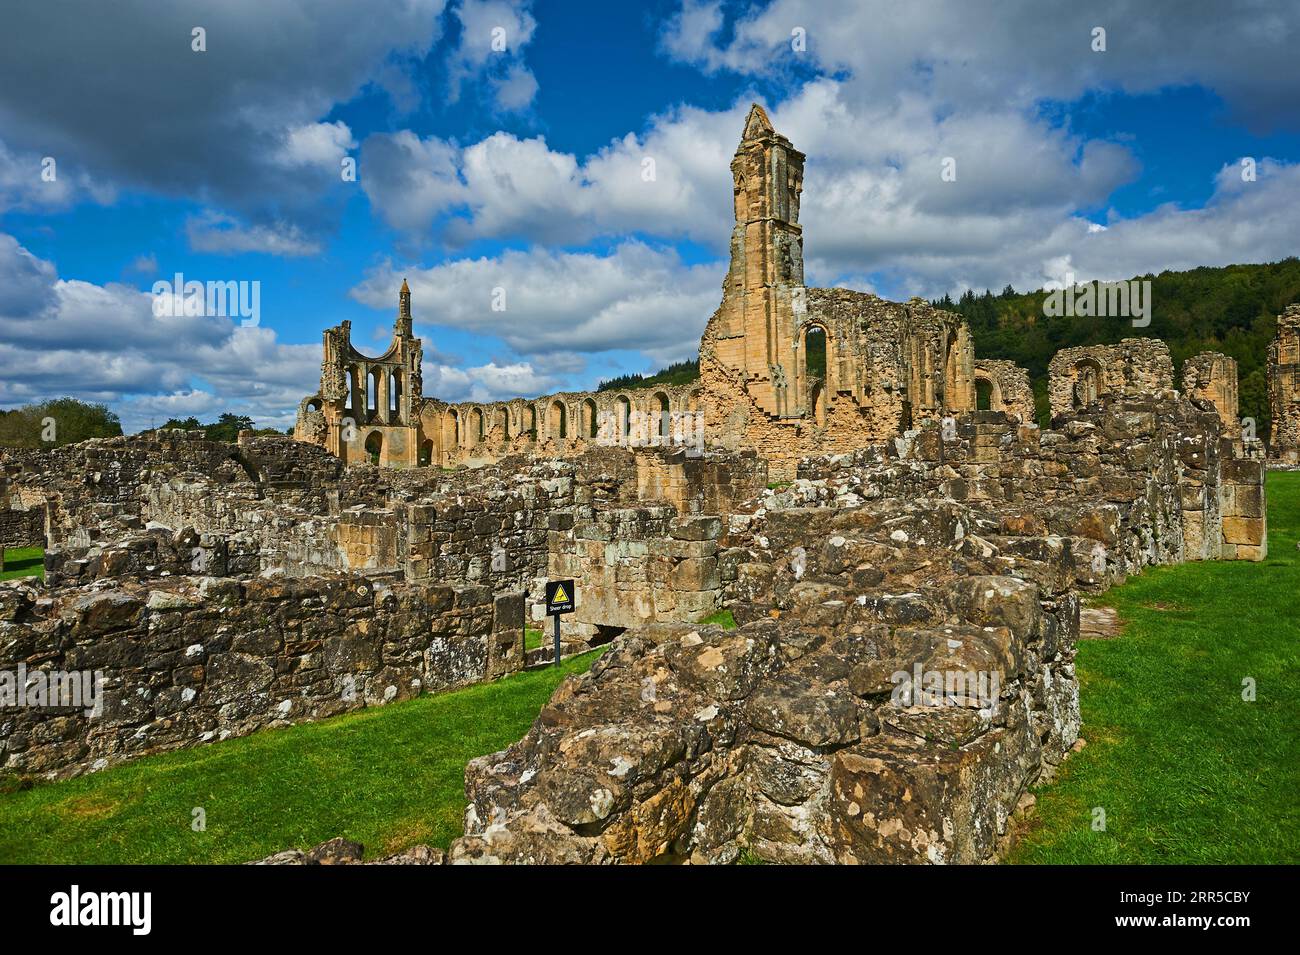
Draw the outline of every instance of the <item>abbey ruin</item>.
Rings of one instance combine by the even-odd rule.
[[[1233,359],[1208,352],[1175,369],[1166,345],[1145,337],[1059,352],[1049,368],[1050,427],[1040,427],[1026,370],[975,356],[966,321],[917,299],[899,304],[850,290],[805,287],[799,207],[805,159],[754,106],[733,163],[735,222],[721,304],[703,331],[699,380],[690,385],[451,404],[424,395],[410,292],[403,284],[392,346],[374,359],[353,348],[347,323],[325,331],[320,391],[303,400],[293,438],[244,435],[234,445],[166,429],[45,450],[0,450],[0,544],[45,546],[45,580],[0,583],[0,671],[97,673],[104,691],[99,713],[73,706],[0,710],[0,771],[54,779],[99,770],[146,753],[191,746],[505,676],[548,659],[523,639],[542,620],[545,581],[574,578],[578,612],[563,621],[566,654],[612,644],[586,674],[567,678],[520,741],[467,767],[465,831],[445,855],[447,862],[734,862],[744,851],[773,862],[980,862],[996,858],[1030,786],[1051,776],[1079,739],[1079,686],[1073,665],[1083,599],[1151,566],[1198,560],[1262,560],[1267,554],[1263,445],[1241,431]],[[1295,464],[1300,453],[1300,306],[1289,307],[1271,353],[1272,455]],[[700,622],[728,609],[736,628]]]

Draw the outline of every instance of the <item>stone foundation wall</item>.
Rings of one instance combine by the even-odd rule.
[[[63,588],[45,591],[12,582],[0,585],[0,674],[17,674],[24,665],[30,680],[37,671],[100,671],[103,681],[103,713],[89,716],[81,710],[8,707],[0,711],[0,772],[50,776],[76,775],[146,753],[244,735],[263,728],[323,718],[341,712],[491,679],[520,668],[523,650],[523,596],[517,593],[494,597],[488,588],[429,585],[346,575],[334,577],[245,580],[194,577],[102,588]]]
[[[936,421],[886,444],[800,462],[799,477],[727,515],[717,554],[719,587],[740,629],[657,623],[629,630],[588,673],[565,681],[523,740],[466,768],[467,830],[447,854],[452,862],[727,863],[746,853],[785,863],[982,862],[994,860],[1030,786],[1050,777],[1074,744],[1080,724],[1074,650],[1079,631],[1079,590],[1102,590],[1149,565],[1191,559],[1261,559],[1266,553],[1262,462],[1238,456],[1216,409],[1164,394],[1093,402],[1046,432],[993,411],[962,415],[951,429]],[[941,696],[923,696],[937,674]]]

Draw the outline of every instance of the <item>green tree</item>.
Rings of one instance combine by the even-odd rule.
[[[0,445],[31,448],[60,446],[95,438],[119,436],[123,433],[118,416],[102,404],[85,402],[71,397],[64,397],[24,406],[6,413],[0,419]]]

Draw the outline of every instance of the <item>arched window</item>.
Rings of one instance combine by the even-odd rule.
[[[527,420],[528,424],[527,431],[527,437],[529,441],[537,441],[538,417],[537,409],[535,405],[529,405],[527,411]]]
[[[983,377],[977,377],[975,381],[976,399],[976,410],[993,410],[994,400],[993,394],[994,390],[992,381]]]
[[[458,415],[455,409],[448,409],[443,418],[443,435],[442,446],[444,450],[455,448],[459,442],[459,428]]]
[[[475,445],[482,441],[484,434],[484,416],[482,410],[478,408],[474,408],[471,412],[470,419],[470,427],[469,444]]]
[[[827,353],[827,343],[825,330],[820,325],[813,325],[807,328],[804,337],[805,363],[805,372],[809,381],[818,380],[824,381],[826,377]]]
[[[423,467],[430,466],[432,462],[434,445],[432,440],[427,439],[421,442],[418,458],[418,466]]]
[[[1076,364],[1076,378],[1073,397],[1073,407],[1078,408],[1085,407],[1097,401],[1101,394],[1101,379],[1100,368],[1094,362],[1086,360]]]
[[[354,407],[354,394],[357,390],[356,375],[356,370],[355,366],[350,366],[345,370],[344,397],[344,410],[351,412]]]
[[[389,378],[389,410],[391,415],[395,417],[400,413],[401,381],[400,370],[391,370]]]
[[[620,444],[628,441],[631,415],[631,401],[625,396],[619,396],[615,401],[617,434]]]
[[[378,378],[379,371],[373,370],[366,375],[367,387],[367,398],[366,409],[368,413],[373,413],[377,410]]]
[[[661,392],[652,397],[652,408],[658,419],[657,434],[661,443],[668,444],[671,437],[671,421],[670,402],[668,396]]]
[[[566,410],[562,402],[558,400],[552,401],[550,412],[550,432],[552,436],[562,439],[567,438],[567,431]]]
[[[382,434],[378,431],[374,431],[367,438],[365,444],[365,450],[369,460],[372,465],[379,465],[381,458],[383,442]]]
[[[593,399],[589,398],[584,400],[582,409],[583,413],[583,428],[584,436],[590,439],[595,439],[598,435],[598,416],[596,403]]]
[[[803,386],[805,390],[802,400],[805,407],[817,424],[824,424],[826,407],[827,351],[827,339],[825,329],[819,325],[810,325],[805,328],[803,336]]]
[[[504,441],[509,440],[510,436],[510,411],[509,407],[503,406],[499,411],[499,421],[500,439]]]

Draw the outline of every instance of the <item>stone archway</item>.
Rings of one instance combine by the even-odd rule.
[[[550,410],[549,430],[551,437],[565,440],[568,436],[566,409],[562,401],[556,399],[551,403]]]

